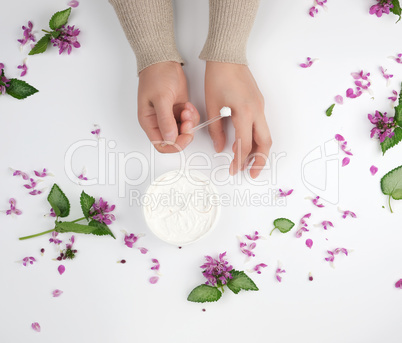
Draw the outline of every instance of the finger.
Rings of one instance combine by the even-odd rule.
[[[246,161],[246,160],[252,149],[252,128],[251,123],[246,119],[252,117],[244,113],[234,113],[233,122],[234,122],[236,139],[233,146],[234,154],[234,158],[230,166],[229,173],[234,176],[242,167]]]
[[[226,138],[225,133],[223,127],[223,120],[221,119],[209,125],[208,128],[209,133],[214,145],[215,150],[218,154],[220,152],[224,149]],[[218,106],[220,105],[212,104],[207,104],[207,114],[208,120],[215,117],[220,115],[220,111],[221,107]]]
[[[157,121],[160,131],[164,141],[172,143],[176,141],[178,134],[178,130],[176,121],[175,117],[173,113],[173,103],[168,99],[164,98],[160,98],[152,102],[154,108],[156,113]]]
[[[259,122],[253,128],[253,135],[255,146],[255,151],[253,152],[254,162],[250,170],[250,176],[254,179],[259,176],[262,170],[265,166],[268,159],[270,149],[272,145],[272,141],[270,132],[267,124],[264,119]]]

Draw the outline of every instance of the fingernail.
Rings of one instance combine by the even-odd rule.
[[[186,111],[183,111],[182,115],[184,120],[191,120],[191,112],[188,110],[184,110]]]
[[[171,132],[169,132],[164,135],[164,141],[166,142],[175,142],[176,138],[176,137],[175,133]],[[168,144],[170,143],[166,143]]]
[[[218,144],[217,141],[213,141],[214,148],[217,152],[218,148]]]

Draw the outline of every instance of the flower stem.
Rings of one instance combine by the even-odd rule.
[[[392,214],[393,212],[391,205],[391,194],[389,197],[389,207]]]
[[[50,34],[52,33],[46,30],[42,29],[42,31],[46,33]]]
[[[32,238],[46,234],[55,231],[54,227],[53,229],[49,230],[36,234],[28,236],[18,238],[20,239],[18,240],[24,240]]]
[[[276,229],[278,228],[275,227],[270,233],[270,237],[272,234],[272,232]]]
[[[87,218],[84,217],[71,221],[71,223],[75,223],[82,220],[83,220]]]

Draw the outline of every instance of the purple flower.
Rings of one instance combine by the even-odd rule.
[[[324,230],[327,230],[328,226],[334,227],[334,226],[331,221],[324,221],[320,224],[323,226]]]
[[[390,13],[390,9],[391,9],[395,6],[392,4],[392,0],[376,0],[377,2],[378,3],[370,7],[369,13],[372,15],[374,14],[378,17],[381,17],[383,13],[388,14]]]
[[[255,257],[255,254],[251,251],[256,247],[256,243],[254,242],[248,245],[246,244],[248,243],[240,242],[240,249],[242,253],[249,257]]]
[[[99,126],[100,125],[94,124],[95,129],[92,131],[91,130],[91,134],[96,135],[97,138],[99,138],[100,132],[101,130]]]
[[[368,118],[371,123],[376,126],[371,130],[370,138],[373,138],[376,134],[381,143],[387,138],[392,138],[395,134],[393,131],[397,124],[394,120],[394,117],[388,117],[386,112],[382,113],[377,110],[374,115],[368,114]]]
[[[34,189],[36,187],[37,183],[34,179],[30,178],[30,180],[29,178],[30,184],[25,184],[24,187],[28,189]]]
[[[25,257],[24,259],[23,257],[22,263],[25,267],[26,266],[30,264],[32,265],[35,261],[36,263],[36,259],[33,257]]]
[[[2,63],[0,63],[0,92],[3,96],[6,92],[6,89],[7,87],[8,89],[10,80],[4,76],[4,64]]]
[[[18,39],[18,41],[22,46],[29,42],[35,42],[36,40],[33,34],[32,33],[33,25],[31,21],[28,21],[27,27],[23,26],[22,27],[23,33],[23,37],[22,39]]]
[[[308,226],[307,222],[304,220],[309,218],[311,217],[311,213],[309,213],[305,215],[301,218],[300,223],[300,224],[304,226]]]
[[[52,217],[57,217],[57,215],[55,213],[53,208],[51,208],[50,211],[49,216]]]
[[[233,268],[225,259],[226,252],[219,254],[219,259],[214,259],[210,256],[205,256],[207,262],[200,267],[204,269],[203,274],[207,280],[206,284],[208,285],[221,287],[226,284],[229,279],[232,279],[232,276],[230,272]]]
[[[313,204],[317,207],[321,208],[325,207],[322,203],[318,203],[318,201],[320,198],[318,195],[316,198],[312,199]]]
[[[158,276],[152,276],[151,278],[150,276],[149,282],[152,284],[156,284],[158,282],[159,278]]]
[[[307,247],[311,249],[311,248],[313,245],[313,241],[311,239],[307,239],[305,243]]]
[[[357,217],[355,213],[351,211],[347,210],[345,211],[343,211],[343,213],[342,218],[346,219],[348,215],[349,216],[353,218],[356,218]]]
[[[146,254],[148,251],[149,250],[143,247],[139,247],[138,249],[140,250],[141,254]]]
[[[398,94],[396,90],[391,91],[393,92],[393,96],[387,98],[393,102],[396,102],[398,97]]]
[[[11,214],[21,215],[22,213],[22,211],[16,208],[16,200],[14,198],[10,198],[9,201],[10,205],[10,209],[5,211],[6,215],[13,215]]]
[[[34,170],[34,172],[37,177],[41,177],[42,178],[48,176],[54,176],[48,172],[46,168],[44,168],[42,172]]]
[[[304,232],[308,232],[309,230],[304,226],[303,226],[296,231],[296,236],[297,238],[301,238],[303,233]]]
[[[380,69],[384,78],[387,80],[387,85],[388,87],[390,83],[390,79],[394,77],[393,76],[392,74],[387,74],[386,71],[388,70],[384,70],[384,69],[381,65]]]
[[[158,260],[154,258],[152,259],[152,263],[155,265],[151,267],[151,271],[152,270],[158,271],[160,268],[160,264]]]
[[[372,165],[370,168],[370,171],[373,176],[377,173],[378,169],[376,166]]]
[[[18,69],[22,69],[20,76],[22,77],[26,75],[27,73],[28,68],[25,63],[24,61],[22,65],[18,65],[17,69],[18,67]]]
[[[293,193],[293,189],[292,189],[288,191],[284,191],[281,189],[279,189],[279,197],[286,197],[292,194]]]
[[[139,238],[141,236],[138,236],[132,233],[128,235],[126,232],[124,239],[125,245],[130,248],[133,248],[133,246]]]
[[[11,168],[10,168],[12,172],[13,170],[13,176],[20,176],[25,180],[29,180],[29,178],[28,174],[19,170],[15,170]]]
[[[402,289],[402,279],[398,280],[395,284],[395,287],[401,289]]]
[[[312,7],[311,7],[309,11],[309,15],[312,17],[315,17],[315,13],[316,14],[318,13],[318,9],[314,6]]]
[[[31,324],[32,329],[37,332],[40,332],[41,330],[40,324],[37,322],[35,322]]]
[[[261,264],[257,264],[253,269],[253,271],[255,271],[259,274],[261,274],[261,270],[259,269],[267,267],[267,265],[263,263],[259,263]]]
[[[276,278],[278,282],[281,282],[282,281],[282,277],[279,275],[282,273],[286,273],[286,270],[284,270],[279,267],[276,270]]]
[[[92,219],[104,224],[109,225],[115,220],[115,216],[113,214],[109,214],[115,209],[115,205],[113,205],[109,206],[107,202],[103,201],[102,197],[101,197],[98,202],[95,202],[92,207],[90,211],[90,215]]]
[[[389,56],[389,58],[394,59],[397,63],[402,64],[402,53],[398,53],[396,57],[392,56]]]
[[[70,239],[70,243],[66,243],[66,247],[65,249],[60,251],[60,255],[57,258],[58,261],[69,259],[71,260],[75,258],[75,253],[76,255],[77,251],[76,249],[73,249],[73,244],[74,246],[75,238],[73,234]],[[59,241],[60,243],[62,242],[60,241]],[[57,245],[56,241],[55,242]]]
[[[62,242],[61,240],[57,239],[57,237],[59,233],[55,231],[53,231],[52,234],[52,238],[49,239],[49,242],[52,243],[56,244],[57,245],[61,244]],[[52,214],[53,213],[49,214],[52,215]]]
[[[300,222],[300,226],[301,226],[296,232],[296,237],[298,238],[302,237],[303,232],[308,232],[309,230],[307,228],[308,225],[305,219],[307,219],[311,217],[311,213],[308,213],[301,218]]]
[[[334,262],[335,256],[341,253],[341,252],[348,256],[348,250],[344,248],[336,248],[335,250],[331,251],[328,250],[327,253],[330,255],[324,259],[332,264]]]
[[[362,94],[362,92],[358,86],[356,89],[356,94],[352,88],[347,89],[346,93],[346,97],[351,98],[353,99],[361,96]]]
[[[62,293],[63,295],[63,291],[62,291],[58,289],[54,290],[52,293],[54,298],[55,297],[59,297]]]
[[[255,241],[261,238],[259,235],[258,231],[255,231],[254,235],[245,235],[245,237],[249,240]]]
[[[35,189],[30,192],[28,193],[31,195],[37,195],[42,194],[42,191],[41,190],[37,190]]]
[[[306,63],[302,63],[301,62],[300,67],[304,68],[308,68],[312,66],[315,61],[317,61],[317,59],[312,59],[309,57],[307,57],[307,59]]]
[[[62,54],[65,50],[69,54],[71,53],[73,46],[74,48],[78,48],[80,47],[80,43],[78,42],[77,37],[79,35],[80,31],[79,29],[75,29],[75,26],[69,26],[65,27],[64,24],[61,28],[54,30],[61,33],[60,34],[57,38],[52,37],[51,42],[52,44],[53,42],[53,46],[57,46],[59,49],[59,54]]]

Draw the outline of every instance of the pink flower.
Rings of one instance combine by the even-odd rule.
[[[316,14],[318,13],[318,9],[314,6],[312,7],[311,7],[309,11],[309,15],[312,17],[315,17],[315,13]]]
[[[402,279],[398,280],[395,284],[395,287],[401,289],[402,289]]]
[[[307,57],[307,61],[306,63],[302,63],[301,62],[300,67],[304,68],[308,68],[312,66],[315,61],[317,61],[317,59],[312,59],[309,57]]]
[[[92,218],[92,219],[104,224],[109,225],[115,220],[115,216],[113,214],[109,214],[115,209],[115,205],[113,205],[109,206],[107,202],[102,200],[102,196],[98,201],[93,204],[89,214]]]
[[[28,68],[25,63],[24,61],[22,65],[18,65],[17,67],[18,69],[22,69],[20,76],[22,77],[26,75],[27,73]]]
[[[393,102],[396,102],[398,97],[398,92],[395,90],[391,91],[393,92],[393,96],[387,98]]]
[[[311,213],[309,213],[305,215],[301,218],[300,223],[301,225],[308,226],[308,225],[305,219],[307,219],[311,217]]]
[[[376,0],[377,2],[378,3],[370,7],[370,11],[369,12],[371,15],[376,14],[377,17],[381,17],[383,13],[388,14],[390,13],[390,9],[391,9],[395,6],[392,4],[392,0]]]
[[[152,284],[156,284],[158,282],[159,278],[159,276],[152,276],[151,278],[150,276],[149,282]]]
[[[152,270],[158,271],[160,268],[160,264],[158,260],[154,258],[152,259],[152,263],[155,265],[151,267],[151,271]]]
[[[311,217],[311,213],[308,213],[301,218],[300,223],[301,227],[296,231],[296,237],[298,238],[302,237],[303,232],[308,232],[309,230],[307,228],[308,225],[305,219],[307,219]]]
[[[327,231],[328,226],[334,227],[335,226],[331,223],[333,222],[328,221],[324,221],[321,223],[325,231],[326,229]]]
[[[130,234],[125,234],[124,241],[126,246],[130,248],[133,248],[133,246],[139,238],[140,237],[132,233]]]
[[[282,277],[279,275],[282,273],[286,273],[286,271],[278,267],[276,270],[276,278],[278,282],[281,282],[282,281]]]
[[[49,240],[50,243],[53,243],[57,245],[61,244],[62,242],[61,240],[57,239],[57,237],[59,233],[55,231],[52,232],[52,236]]]
[[[99,126],[100,125],[94,124],[95,129],[92,131],[91,130],[91,134],[98,136],[96,137],[99,138],[100,132],[101,130]]]
[[[309,230],[305,227],[304,226],[300,228],[296,231],[296,236],[297,238],[301,238],[303,233],[304,232],[308,232]]]
[[[13,176],[20,176],[25,180],[29,180],[29,178],[28,174],[19,170],[14,170],[11,168],[10,168],[12,172],[13,170]]]
[[[370,73],[366,73],[366,75],[363,70],[358,73],[356,72],[351,73],[352,77],[356,80],[360,80],[361,79],[366,81],[370,79],[367,78],[370,76]]]
[[[6,215],[13,215],[11,214],[21,215],[22,213],[22,211],[16,208],[16,200],[14,198],[10,198],[9,201],[10,205],[10,209],[5,211]]]
[[[346,97],[351,98],[353,99],[361,96],[362,94],[362,92],[358,86],[356,89],[356,94],[352,88],[347,89],[346,93]]]
[[[56,38],[52,37],[51,42],[54,46],[59,48],[59,54],[62,54],[65,50],[69,54],[71,53],[73,46],[74,48],[78,48],[81,46],[77,39],[78,34],[79,35],[80,31],[79,29],[75,29],[75,26],[67,26],[66,28],[64,24],[61,28],[56,29],[55,31],[60,32],[60,35]]]
[[[267,267],[267,265],[263,263],[259,263],[261,264],[257,264],[253,269],[255,271],[259,274],[261,274],[261,270],[259,269]]]
[[[377,173],[378,169],[376,166],[372,165],[370,168],[370,171],[373,176]]]
[[[52,209],[51,207],[50,212],[48,215],[51,217],[57,217],[56,212],[55,214],[53,207]]]
[[[214,259],[210,256],[204,256],[207,262],[202,265],[203,272],[202,273],[207,280],[206,283],[207,285],[216,286],[221,286],[227,284],[227,281],[232,278],[230,271],[234,268],[225,260],[226,252],[219,254],[219,259]]]
[[[37,322],[35,322],[31,324],[32,329],[37,332],[40,332],[41,330],[40,324]]]
[[[321,208],[325,207],[322,203],[318,203],[318,201],[320,198],[318,195],[316,198],[312,199],[313,204],[317,207]]]
[[[59,274],[62,275],[65,271],[65,266],[63,265],[59,265],[58,270]]]
[[[327,252],[329,255],[325,260],[331,263],[333,263],[335,258],[335,255],[337,255],[342,252],[343,253],[347,256],[348,256],[348,250],[344,248],[336,248],[335,250],[331,251],[328,250]]]
[[[37,183],[34,179],[30,178],[30,184],[25,184],[24,187],[28,189],[34,189],[36,187]]]
[[[42,171],[42,172],[34,170],[34,172],[37,177],[41,177],[42,178],[48,176],[53,176],[52,174],[48,173],[47,169],[45,167]]]
[[[293,189],[292,189],[288,191],[282,191],[282,189],[279,189],[279,197],[286,197],[292,194],[293,193]]]
[[[390,79],[394,77],[393,76],[392,74],[387,74],[386,71],[388,70],[384,70],[384,69],[381,65],[380,69],[384,78],[387,80],[387,85],[388,87],[390,83]]]
[[[59,297],[62,293],[63,295],[63,291],[62,291],[58,289],[54,290],[52,293],[54,298],[55,297]]]
[[[68,2],[68,6],[73,7],[71,8],[75,8],[79,6],[79,2],[75,0],[70,1]]]
[[[373,138],[376,134],[381,143],[387,138],[392,138],[395,134],[393,131],[397,124],[394,119],[394,117],[388,117],[386,112],[382,113],[377,110],[374,115],[368,114],[368,118],[371,123],[376,126],[371,130],[370,138]]]
[[[149,250],[143,247],[139,247],[138,249],[140,250],[141,254],[146,254],[148,251]]]
[[[259,239],[260,239],[260,237],[258,231],[255,231],[254,235],[245,235],[245,237],[249,240],[255,241]]]
[[[347,142],[343,136],[339,134],[337,134],[336,133],[335,138],[340,144],[340,147],[343,152],[348,155],[353,155],[350,150],[347,150]]]
[[[342,161],[342,167],[347,166],[350,162],[350,158],[349,157],[345,157]]]
[[[307,247],[311,249],[311,248],[313,245],[313,241],[311,239],[307,239],[305,243]]]
[[[23,33],[23,37],[22,39],[18,39],[18,41],[22,46],[29,42],[36,42],[35,37],[32,33],[33,25],[31,21],[28,21],[27,27],[23,26],[22,27]]]
[[[254,242],[250,244],[247,247],[247,244],[243,242],[240,242],[240,249],[242,253],[249,257],[255,257],[255,254],[251,251],[256,247],[256,243]]]
[[[337,135],[336,133],[335,138],[337,141],[341,142],[345,141],[344,137],[342,135],[338,134]]]
[[[388,58],[394,59],[397,63],[402,64],[402,53],[398,53],[396,57],[391,56]]]
[[[36,263],[36,259],[33,257],[25,257],[24,259],[23,257],[22,263],[25,267],[26,266],[30,264],[32,265],[35,261]]]
[[[35,189],[30,192],[28,193],[31,195],[38,195],[42,194],[42,191],[41,190],[37,190]]]
[[[336,97],[335,95],[335,102],[342,105],[344,101],[342,96],[341,95],[337,95]]]
[[[353,218],[356,218],[357,217],[355,213],[351,211],[345,210],[347,211],[343,211],[343,213],[342,218],[346,219],[348,215],[349,216]]]

